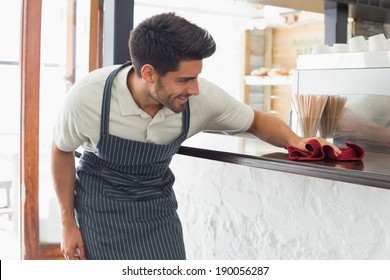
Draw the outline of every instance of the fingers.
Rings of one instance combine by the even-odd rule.
[[[85,260],[86,258],[84,247],[83,245],[79,247],[81,248],[76,248],[68,249],[62,248],[61,250],[66,260]]]
[[[336,155],[340,155],[342,152],[338,147],[333,144],[331,144],[332,148],[333,148]]]
[[[337,146],[332,143],[327,141],[323,138],[315,138],[320,142],[321,146],[328,145],[332,147],[336,156],[341,154],[342,152]]]
[[[67,251],[64,251],[62,252],[65,259],[68,260],[78,260],[79,258],[79,256],[77,252],[71,251],[65,252]]]
[[[304,140],[305,145],[309,140],[314,139],[318,141],[321,145],[321,146],[328,145],[332,147],[336,156],[340,155],[342,152],[337,146],[330,142],[329,143],[326,139],[319,137],[315,137],[317,138],[308,138],[304,139]]]
[[[63,253],[64,256],[66,260],[79,260],[81,259],[79,254],[77,253]]]

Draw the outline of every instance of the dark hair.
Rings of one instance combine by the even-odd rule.
[[[214,40],[208,31],[173,13],[162,13],[143,20],[135,29],[130,32],[129,44],[130,56],[136,72],[138,76],[141,76],[141,69],[143,65],[150,64],[154,67],[159,75],[164,76],[167,72],[176,71],[181,60],[200,60],[210,56],[216,51],[216,45]]]

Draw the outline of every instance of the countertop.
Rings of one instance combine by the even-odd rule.
[[[188,139],[184,142],[178,153],[178,154],[236,164],[252,167],[285,172],[338,181],[351,183],[373,187],[388,189],[390,190],[390,154],[385,154],[370,152],[366,152],[365,157],[360,161],[344,161],[346,162],[328,160],[318,161],[292,161],[287,159],[287,151],[283,148],[275,147],[264,142],[247,133],[236,135],[229,135],[221,133],[207,132],[203,132]]]

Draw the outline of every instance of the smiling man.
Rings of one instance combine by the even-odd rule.
[[[54,129],[52,156],[52,169],[53,179],[61,211],[63,234],[62,251],[66,259],[186,259],[181,225],[177,212],[177,203],[173,189],[174,176],[169,167],[172,158],[184,140],[203,130],[217,130],[232,133],[249,132],[274,145],[281,146],[291,145],[303,149],[306,141],[295,134],[280,120],[239,102],[219,87],[198,76],[202,69],[202,60],[214,54],[216,46],[212,36],[205,30],[172,13],[163,13],[144,20],[130,33],[129,46],[132,63],[99,69],[80,80],[71,88]],[[85,149],[75,170],[74,151],[81,146]],[[323,145],[326,140],[319,139]]]
[[[128,85],[130,90],[133,94],[133,98],[136,100],[138,106],[152,117],[164,106],[176,113],[179,113],[183,111],[190,96],[199,94],[198,80],[197,79],[202,69],[202,60],[183,60],[178,63],[178,69],[172,72],[168,72],[164,75],[159,75],[156,68],[149,64],[145,64],[141,69],[140,77],[134,73],[130,73]],[[136,85],[141,86],[139,92],[134,88]]]

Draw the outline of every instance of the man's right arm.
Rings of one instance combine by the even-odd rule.
[[[54,142],[52,146],[51,163],[52,175],[55,189],[57,196],[59,202],[62,222],[62,226],[63,240],[61,245],[61,249],[66,259],[85,259],[85,254],[83,240],[76,223],[74,211],[74,200],[75,178],[75,165],[74,152],[66,152],[59,149]]]

